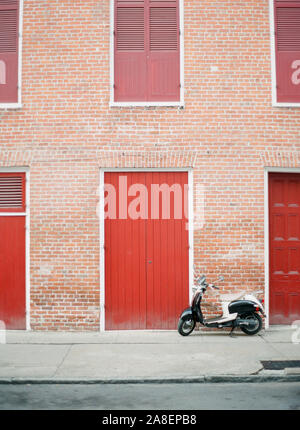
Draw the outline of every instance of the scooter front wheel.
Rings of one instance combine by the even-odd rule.
[[[187,336],[190,334],[191,334],[195,327],[195,321],[193,318],[189,317],[190,318],[180,318],[178,324],[178,330],[179,334],[183,336]]]

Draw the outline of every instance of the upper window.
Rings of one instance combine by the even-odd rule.
[[[134,0],[130,1],[124,0],[114,0],[114,7],[114,98],[114,102],[180,102],[180,40],[179,17],[179,0]]]
[[[0,0],[0,104],[12,104],[18,102],[18,68],[19,57],[18,59],[19,49],[19,0]]]
[[[275,40],[276,70],[276,103],[300,103],[300,1],[274,0]]]

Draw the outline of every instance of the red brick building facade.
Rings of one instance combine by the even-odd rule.
[[[114,2],[109,0],[25,0],[20,2],[18,99],[14,102],[0,101],[0,174],[26,172],[26,210],[23,214],[26,234],[17,240],[25,241],[24,304],[25,317],[20,324],[12,327],[39,330],[104,330],[107,287],[103,278],[106,272],[104,224],[101,220],[101,198],[106,169],[121,169],[125,172],[143,171],[188,172],[189,191],[188,273],[185,302],[191,287],[193,262],[210,280],[224,274],[223,292],[264,289],[268,323],[288,323],[300,317],[300,100],[300,85],[294,84],[295,99],[277,103],[276,88],[276,41],[274,34],[274,0],[257,0],[173,1],[178,6],[180,87],[178,100],[117,103],[114,99],[115,33]],[[10,252],[11,238],[4,248],[3,220],[15,216],[14,209],[0,214],[2,252],[2,275],[10,264],[3,255]],[[293,24],[296,47],[300,53],[300,19]],[[8,286],[3,274],[0,286],[4,304]],[[285,9],[293,5],[300,18],[300,2],[286,2]],[[277,221],[284,224],[282,238],[276,232]],[[274,209],[286,206],[285,212],[279,213]],[[269,200],[270,189],[275,190],[273,196]],[[281,239],[285,249],[277,247]],[[2,7],[11,2],[1,0]],[[119,286],[126,292],[128,284]],[[192,209],[196,218],[193,228]],[[156,6],[169,7],[168,2]],[[274,171],[283,176],[271,176]],[[126,306],[126,299],[119,306]]]

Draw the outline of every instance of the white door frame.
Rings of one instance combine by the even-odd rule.
[[[193,222],[194,218],[193,203],[193,168],[100,168],[99,206],[98,207],[98,211],[100,226],[99,230],[100,250],[100,329],[101,333],[105,331],[105,247],[105,240],[104,242],[105,234],[104,205],[104,174],[107,172],[179,172],[188,172],[188,209],[189,217],[188,221],[189,227],[189,297],[191,300],[192,294],[192,289],[194,277],[193,272],[194,250],[194,237]]]
[[[270,324],[269,323],[269,187],[268,183],[269,173],[300,173],[300,168],[273,167],[265,167],[264,170],[264,246],[265,250],[264,254],[265,278],[265,307],[266,317],[265,326],[267,330]]]
[[[26,326],[26,330],[30,330],[30,266],[30,203],[30,171],[28,167],[0,167],[0,173],[25,173],[25,188],[26,208],[25,212],[0,212],[0,217],[7,216],[25,216],[25,226],[26,230],[25,235],[25,298]]]

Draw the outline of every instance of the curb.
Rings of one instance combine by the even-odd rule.
[[[0,385],[9,384],[13,385],[38,384],[42,385],[59,384],[87,384],[85,385],[94,384],[172,384],[195,383],[254,383],[277,382],[300,382],[300,374],[278,375],[270,375],[205,375],[197,377],[167,378],[150,378],[128,379],[70,379],[72,378],[66,379],[28,378],[0,378]]]

